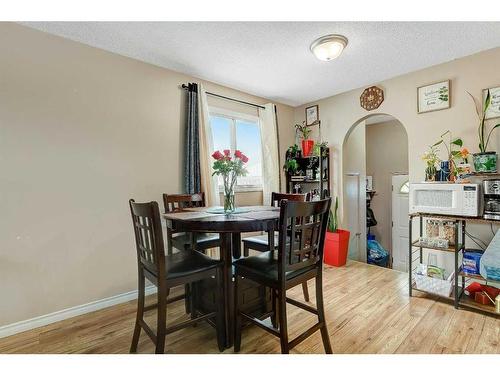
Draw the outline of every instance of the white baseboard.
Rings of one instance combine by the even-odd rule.
[[[137,298],[138,294],[137,290],[124,293],[92,302],[69,308],[30,319],[14,323],[0,327],[0,338],[10,336],[22,332],[47,325],[56,322],[71,318],[76,316],[95,311],[132,300]],[[156,293],[156,287],[152,285],[146,287],[145,293],[148,295]]]

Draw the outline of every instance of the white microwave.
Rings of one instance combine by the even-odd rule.
[[[480,184],[463,184],[443,183],[435,182],[429,182],[427,183],[414,183],[410,184],[409,201],[409,206],[410,213],[416,213],[418,212],[425,213],[476,217],[480,215]]]

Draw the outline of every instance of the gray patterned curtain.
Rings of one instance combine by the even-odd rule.
[[[198,107],[198,85],[195,83],[189,83],[187,91],[187,109],[185,139],[185,154],[184,177],[184,189],[187,194],[199,193],[201,189],[200,158],[199,128]]]

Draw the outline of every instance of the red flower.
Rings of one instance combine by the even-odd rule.
[[[221,152],[217,150],[218,151],[215,151],[212,155],[213,158],[217,160],[220,160],[224,158],[224,157],[221,153]]]
[[[242,154],[240,150],[235,150],[234,155],[236,158],[241,158],[241,156]]]
[[[223,150],[224,155],[227,157],[231,156],[230,155],[230,150],[228,149],[224,149],[226,150]]]
[[[241,153],[240,159],[241,159],[243,163],[247,163],[249,159],[247,156]]]

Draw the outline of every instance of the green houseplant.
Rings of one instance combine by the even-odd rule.
[[[306,124],[305,121],[301,124],[303,125],[297,124],[295,126],[296,130],[296,134],[297,132],[299,133],[302,140],[301,142],[302,150],[302,156],[306,157],[310,155],[313,149],[314,144],[314,140],[310,140],[309,137],[312,131]]]
[[[336,196],[334,208],[329,213],[329,217],[327,231],[325,235],[324,256],[324,261],[326,264],[338,267],[345,265],[347,260],[350,233],[349,231],[338,228],[338,198]]]
[[[497,153],[494,151],[487,151],[491,135],[496,128],[500,127],[500,123],[495,125],[488,131],[486,121],[486,114],[491,102],[490,91],[488,90],[482,110],[479,104],[479,101],[471,94],[467,92],[472,99],[475,107],[478,120],[479,153],[473,154],[473,159],[474,167],[476,172],[491,173],[495,173],[497,170]]]
[[[433,146],[429,146],[429,150],[425,152],[422,156],[422,160],[426,162],[425,177],[425,181],[435,181],[437,171],[437,167],[441,161],[437,154],[439,150],[436,145],[431,145]]]
[[[321,156],[321,149],[324,147],[328,147],[328,142],[324,141],[325,142],[315,143],[314,145],[312,154],[316,156]]]
[[[297,172],[298,168],[298,162],[295,160],[297,159],[287,159],[283,167],[284,171],[290,174],[290,175],[294,175]]]
[[[468,149],[464,148],[458,150],[454,148],[463,146],[463,140],[460,138],[452,138],[451,130],[448,130],[440,136],[441,140],[432,145],[431,149],[436,147],[442,143],[445,147],[447,152],[448,164],[448,174],[446,179],[451,181],[455,181],[457,170],[456,159],[461,157],[465,159],[467,157],[463,155],[468,155]],[[445,141],[445,136],[448,135],[449,137],[448,141]]]

